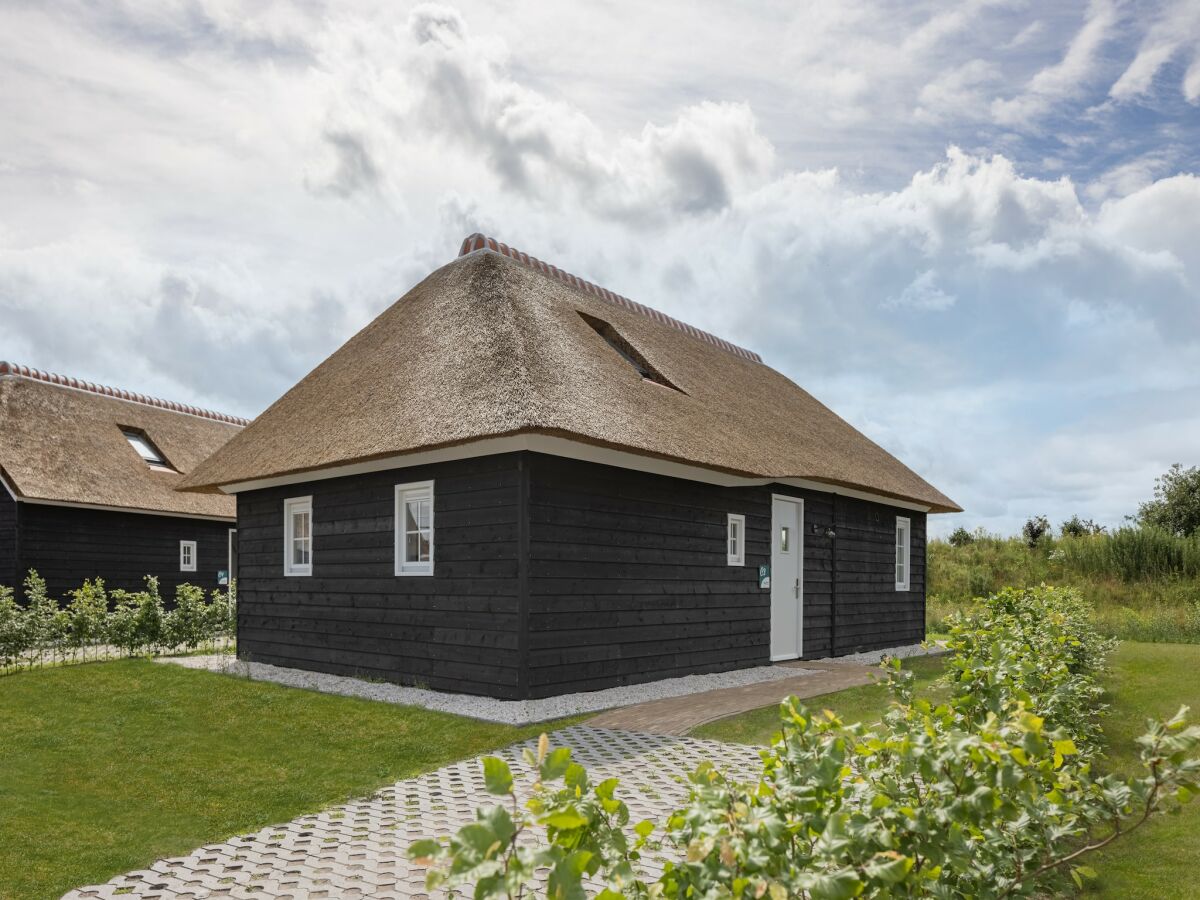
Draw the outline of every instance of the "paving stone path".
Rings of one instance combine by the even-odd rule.
[[[450,834],[473,819],[476,808],[492,801],[484,788],[480,758],[471,758],[389,786],[369,797],[221,843],[202,847],[187,856],[160,860],[147,870],[124,874],[105,884],[76,889],[64,895],[64,900],[125,897],[195,900],[202,898],[269,898],[273,900],[308,900],[312,898],[425,898],[424,872],[409,865],[405,850],[415,839]],[[631,824],[649,818],[658,822],[687,800],[687,776],[703,759],[711,760],[730,777],[752,781],[760,770],[759,752],[755,748],[688,738],[574,725],[551,735],[551,746],[571,746],[574,759],[586,767],[594,783],[614,775],[621,780],[619,795],[630,806]],[[519,786],[527,787],[531,780],[520,751],[533,741],[497,752],[511,765]],[[652,871],[660,870],[661,859],[647,866]]]

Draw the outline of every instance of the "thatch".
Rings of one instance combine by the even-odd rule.
[[[49,374],[0,362],[0,467],[6,482],[20,499],[100,506],[143,511],[234,518],[237,504],[234,497],[182,493],[176,490],[185,475],[242,429],[235,418]],[[154,471],[137,455],[121,431],[123,427],[144,432],[178,472]]]
[[[672,320],[620,303],[518,254],[484,249],[470,252],[430,275],[326,360],[186,479],[181,490],[212,490],[225,485],[514,434],[549,434],[755,478],[801,478],[860,489],[929,506],[933,511],[957,511],[956,504],[784,376],[735,347],[732,351]],[[579,313],[607,322],[679,391],[643,378]]]

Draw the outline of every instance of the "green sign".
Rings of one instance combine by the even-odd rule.
[[[771,585],[770,566],[768,565],[760,565],[758,568],[758,573],[759,587],[762,589],[769,589]]]
[[[219,570],[217,577],[218,585],[225,586],[229,584],[229,575],[227,570]]]

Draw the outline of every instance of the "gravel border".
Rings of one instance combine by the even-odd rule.
[[[817,670],[767,665],[713,674],[693,675],[582,693],[567,694],[545,699],[516,701],[441,692],[239,660],[226,654],[181,657],[161,657],[155,661],[317,691],[422,708],[510,725],[522,725],[655,700],[771,681],[819,674]]]
[[[938,655],[946,652],[945,648],[936,644],[928,644],[920,643],[835,657],[830,657],[819,660],[819,662],[829,664],[870,665],[877,665],[885,658],[906,658],[931,655]]]

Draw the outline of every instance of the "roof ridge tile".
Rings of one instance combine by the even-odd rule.
[[[248,425],[251,420],[177,402],[153,397],[124,389],[98,384],[69,376],[64,376],[16,363],[0,360],[0,376],[14,376],[79,390],[207,419],[242,426]]]
[[[649,307],[565,271],[476,231],[465,239],[460,247],[459,258],[474,252],[485,250],[498,253],[542,273],[555,278],[586,293],[592,294],[609,303],[646,316],[720,348],[736,356],[761,364],[763,360],[759,354]]]

